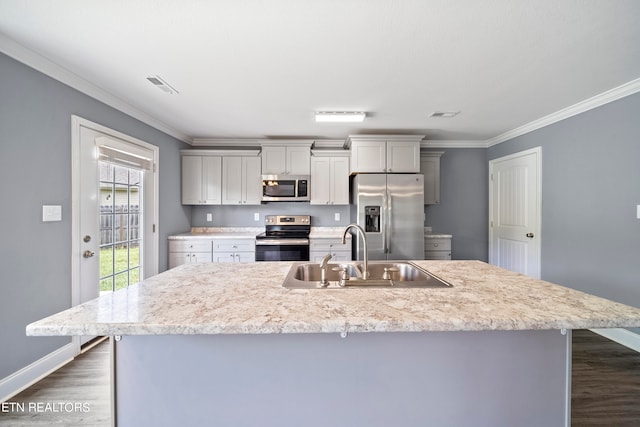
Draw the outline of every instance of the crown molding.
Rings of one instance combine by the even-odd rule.
[[[420,144],[420,149],[437,148],[487,148],[486,141],[482,140],[456,140],[458,141],[450,140],[423,140]]]
[[[636,93],[640,91],[640,78],[639,78],[599,94],[536,120],[487,140],[484,142],[487,148],[550,125],[576,115]]]
[[[0,33],[0,52],[60,82],[132,117],[158,130],[188,144],[192,144],[192,139],[185,134],[152,117],[77,75],[69,70],[51,61]]]
[[[251,139],[239,138],[235,139],[231,138],[193,138],[191,145],[195,147],[261,147],[261,140],[257,139]]]

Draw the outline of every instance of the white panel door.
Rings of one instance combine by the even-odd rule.
[[[540,257],[541,173],[540,164],[541,151],[540,147],[490,161],[489,165],[490,175],[490,218],[489,259],[490,263],[510,270],[538,278],[540,277]]]

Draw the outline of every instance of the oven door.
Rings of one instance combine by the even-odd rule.
[[[256,240],[256,251],[255,258],[256,262],[261,261],[309,261],[309,239],[262,239]]]

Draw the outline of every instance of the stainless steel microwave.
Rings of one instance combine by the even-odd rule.
[[[273,201],[310,201],[309,175],[262,175],[262,202]]]

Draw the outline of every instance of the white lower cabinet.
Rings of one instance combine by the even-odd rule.
[[[350,238],[349,238],[343,246],[340,238],[310,238],[310,250],[309,257],[311,262],[318,262],[326,255],[330,253],[332,256],[330,262],[347,261],[352,260],[352,251]]]
[[[169,269],[184,264],[210,262],[212,261],[212,240],[208,239],[195,239],[191,240],[183,239],[178,240],[169,240]]]
[[[255,239],[216,239],[213,243],[213,262],[255,262]]]
[[[451,260],[451,236],[441,235],[425,235],[424,243],[425,251],[425,260]]]

